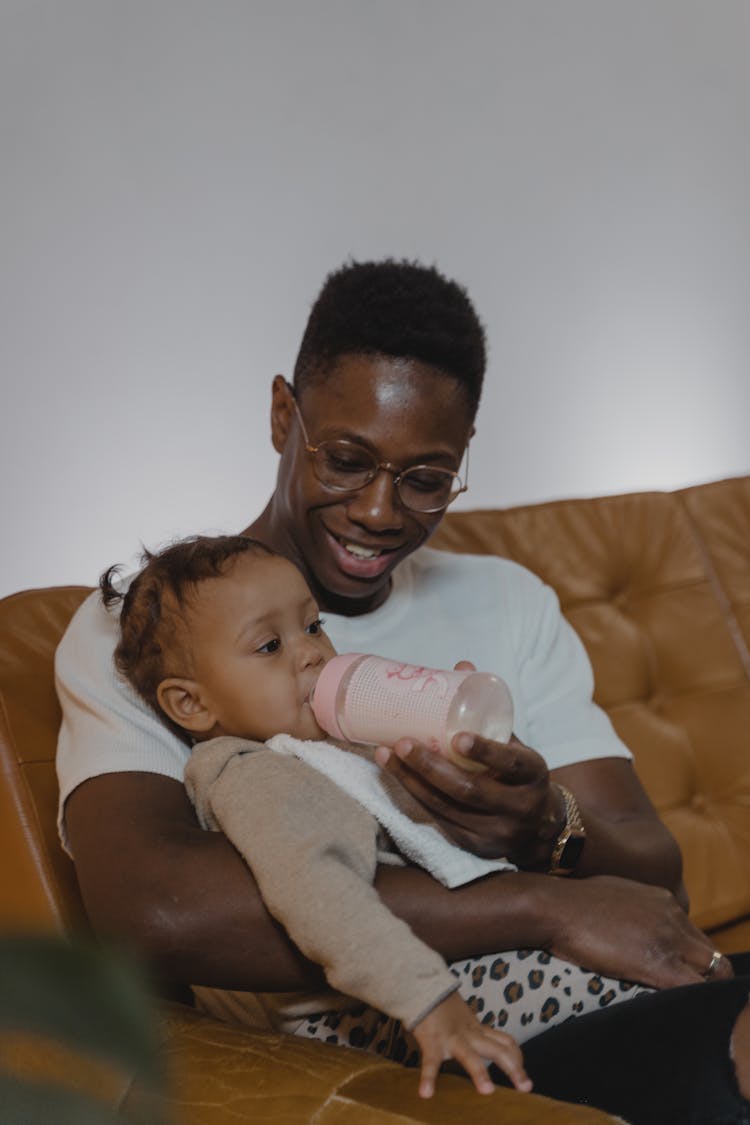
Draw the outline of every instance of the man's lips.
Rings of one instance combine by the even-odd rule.
[[[325,531],[337,566],[343,573],[355,578],[370,579],[380,577],[392,564],[392,557],[397,548],[367,547],[345,538],[340,538],[329,531]]]

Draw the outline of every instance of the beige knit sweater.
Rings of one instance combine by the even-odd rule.
[[[351,1007],[359,1000],[403,1021],[410,1028],[459,985],[441,957],[389,911],[373,887],[376,865],[390,848],[373,816],[333,782],[295,757],[279,754],[258,743],[225,737],[196,745],[186,767],[185,784],[203,828],[223,831],[250,866],[268,909],[306,956],[321,965],[334,992],[263,995],[264,1006],[278,1028],[291,1031],[304,1016],[330,1009]]]

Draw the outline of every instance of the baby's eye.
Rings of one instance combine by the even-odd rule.
[[[309,624],[306,631],[312,635],[318,635],[323,632],[324,619],[318,618]]]
[[[268,641],[264,644],[258,647],[257,652],[264,654],[269,654],[277,652],[281,646],[281,642],[277,637]]]

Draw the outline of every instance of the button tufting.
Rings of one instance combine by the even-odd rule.
[[[695,793],[691,799],[691,806],[694,811],[698,812],[702,812],[706,810],[708,802],[704,794],[700,793]]]

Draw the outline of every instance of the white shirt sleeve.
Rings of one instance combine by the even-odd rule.
[[[525,741],[544,756],[550,768],[611,756],[631,758],[631,753],[616,734],[608,716],[593,700],[594,681],[590,661],[579,636],[562,614],[556,592],[526,571],[532,595],[525,605],[534,612],[526,615],[523,633],[517,637],[519,672],[525,707],[527,728]]]
[[[64,821],[65,802],[74,789],[89,778],[107,773],[122,772],[152,772],[182,781],[190,749],[174,735],[119,675],[114,667],[113,654],[118,638],[118,614],[105,610],[98,591],[86,599],[73,618],[57,650],[55,662],[56,684],[63,714],[57,753],[57,771],[60,790],[58,824],[62,846],[70,853]]]

